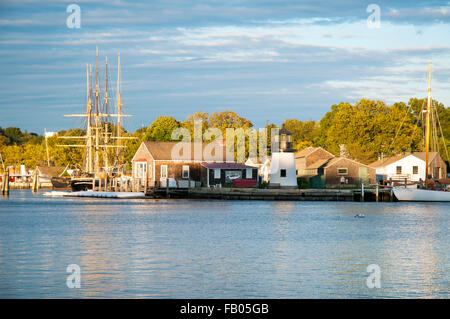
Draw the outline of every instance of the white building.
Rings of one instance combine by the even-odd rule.
[[[297,180],[296,173],[295,158],[294,154],[296,150],[292,148],[292,135],[289,131],[285,129],[283,124],[282,128],[279,132],[279,152],[272,152],[272,155],[270,169],[270,180],[269,187],[276,187],[297,188]]]
[[[382,176],[383,179],[390,180],[390,179],[400,181],[406,180],[409,182],[417,182],[425,180],[425,162],[426,152],[405,152],[405,153],[392,157],[381,159],[369,165],[370,166],[376,169],[376,174]],[[429,175],[434,179],[446,178],[446,165],[438,152],[429,152]]]

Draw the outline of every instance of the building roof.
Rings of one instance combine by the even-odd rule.
[[[251,166],[235,163],[207,163],[205,162],[201,164],[204,167],[210,169],[256,169],[256,168]]]
[[[279,131],[279,135],[283,134],[288,135],[292,135],[292,133],[288,130],[285,128],[285,124],[283,124],[281,129]]]
[[[331,160],[329,159],[320,159],[315,162],[307,166],[306,165],[306,169],[317,169],[323,166]]]
[[[178,161],[186,160],[191,161],[195,160],[194,145],[196,143],[182,142],[171,142],[149,141],[144,141],[143,143],[149,152],[152,156],[154,160],[165,160],[169,161],[173,160]],[[234,160],[234,156],[233,153],[227,151],[226,146],[219,146],[223,148],[223,152],[222,157],[219,161],[227,162],[227,152],[228,154],[228,158]],[[190,147],[191,153],[189,158],[184,158],[181,149],[185,149],[182,147]],[[209,147],[213,148],[212,143],[201,143],[202,147],[202,157],[205,152],[206,148]],[[202,161],[214,161],[217,159],[213,158],[204,158],[198,160]],[[173,149],[177,144],[179,148],[178,151]],[[208,155],[212,152],[210,151],[206,151]],[[174,153],[172,157],[172,150],[174,150]]]
[[[310,154],[315,150],[315,148],[311,146],[310,146],[308,147],[307,147],[300,151],[295,154],[295,158],[301,157],[305,157]]]
[[[314,147],[310,146],[296,153],[295,154],[295,158],[299,158],[306,157],[311,154],[319,150],[321,150],[327,153],[331,156],[333,157],[335,156],[321,147]]]
[[[424,161],[426,160],[426,152],[405,152],[405,153],[397,155],[391,157],[387,157],[376,161],[368,165],[371,167],[384,167],[391,164],[396,162],[411,155],[412,155]],[[429,160],[430,162],[435,159],[435,157],[440,153],[436,152],[429,152]]]

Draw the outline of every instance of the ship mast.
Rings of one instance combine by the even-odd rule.
[[[95,120],[95,172],[97,176],[99,173],[99,127],[99,82],[98,61],[98,48],[96,48],[96,79],[95,100],[95,105],[96,109]]]
[[[86,172],[91,173],[93,172],[92,157],[92,132],[91,128],[92,122],[91,115],[92,117],[92,111],[91,92],[91,88],[90,75],[89,66],[87,63],[86,67],[87,85],[86,91],[87,89],[87,111],[86,109],[87,122],[86,133],[87,141],[86,168]]]
[[[104,143],[105,147],[109,141],[108,136],[108,122],[109,118],[108,111],[108,105],[107,80],[107,76],[108,78],[107,71],[107,58],[106,56],[105,75],[105,112],[106,118],[105,116],[104,131]],[[107,171],[109,166],[108,159],[108,152],[107,147],[104,148],[104,160],[105,170]]]
[[[120,84],[120,51],[118,54],[118,64],[117,85],[117,143],[116,156],[117,166],[119,166],[119,161],[121,142],[121,111],[122,103],[121,105]]]
[[[122,104],[120,92],[120,54],[119,52],[118,67],[117,101],[118,107],[118,114],[108,114],[108,110],[109,98],[107,94],[107,71],[106,71],[105,90],[105,113],[100,109],[99,78],[98,53],[98,47],[96,50],[96,62],[95,97],[93,95],[93,81],[92,65],[87,65],[87,109],[85,114],[70,114],[64,116],[71,117],[87,117],[87,127],[85,136],[61,136],[57,138],[74,140],[79,139],[86,139],[85,145],[78,144],[68,145],[56,145],[63,147],[82,147],[86,149],[86,160],[85,171],[90,174],[96,173],[97,177],[100,172],[100,150],[104,148],[103,160],[108,174],[109,165],[107,156],[109,148],[117,148],[117,167],[119,162],[120,149],[127,147],[119,142],[123,139],[136,139],[136,137],[121,137],[122,118],[131,116],[121,113]],[[108,121],[109,117],[118,117],[117,123],[118,127],[117,137],[110,137],[108,130]],[[117,143],[111,143],[111,139],[117,139]],[[93,110],[93,97],[95,100],[95,110]],[[104,122],[100,123],[103,118],[107,119]],[[107,59],[106,61],[106,70],[107,70]],[[103,133],[103,123],[105,131]]]
[[[425,179],[425,187],[427,190],[428,186],[429,164],[429,160],[430,134],[430,118],[432,105],[431,88],[431,63],[430,61],[428,67],[429,75],[428,80],[427,101],[426,122],[426,158]]]
[[[106,56],[105,65],[105,114],[108,114],[108,67],[107,58]]]

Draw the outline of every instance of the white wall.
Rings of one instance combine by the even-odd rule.
[[[420,179],[425,180],[425,162],[418,158],[413,155],[410,155],[386,166],[382,167],[376,169],[376,173],[386,175],[388,179],[392,178],[394,179],[399,176],[407,176],[408,180],[413,181],[419,181]],[[396,166],[402,166],[402,171],[401,175],[397,175],[396,170]],[[418,166],[418,174],[413,174],[413,166]]]
[[[277,152],[272,154],[271,166],[270,173],[270,183],[279,184],[282,186],[293,186],[297,187],[296,169],[295,164],[295,160],[294,153],[287,152],[285,153]],[[280,177],[280,169],[286,169],[286,177]]]

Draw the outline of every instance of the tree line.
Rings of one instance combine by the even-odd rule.
[[[427,99],[411,98],[408,103],[400,102],[388,105],[381,101],[362,99],[354,104],[343,102],[331,106],[330,110],[319,121],[292,119],[287,119],[282,123],[292,134],[295,149],[300,150],[310,146],[321,146],[337,156],[340,155],[341,145],[345,145],[347,156],[366,164],[373,162],[382,154],[385,158],[405,151],[422,151],[424,147],[424,122],[422,110]],[[202,131],[204,132],[209,128],[219,128],[225,138],[227,128],[245,129],[255,128],[251,121],[231,111],[209,113],[198,111],[181,121],[171,116],[159,116],[147,127],[143,127],[133,132],[122,131],[124,136],[136,137],[125,142],[126,147],[122,154],[124,161],[129,163],[142,141],[171,141],[172,130],[180,127],[187,128],[194,137],[194,120],[202,120]],[[34,133],[29,133],[14,127],[0,128],[0,150],[5,166],[24,164],[30,168],[40,165],[46,165],[47,155],[44,137]],[[69,165],[74,168],[81,168],[83,164],[83,149],[58,146],[66,144],[81,143],[58,138],[58,136],[80,136],[85,134],[80,128],[57,132],[59,135],[47,138],[50,160],[56,167]],[[438,146],[443,160],[450,161],[444,147],[450,148],[450,108],[437,101],[432,102],[438,115],[442,131],[436,128],[438,138],[433,145]],[[270,128],[281,127],[267,121],[268,137],[268,146],[270,149]]]

